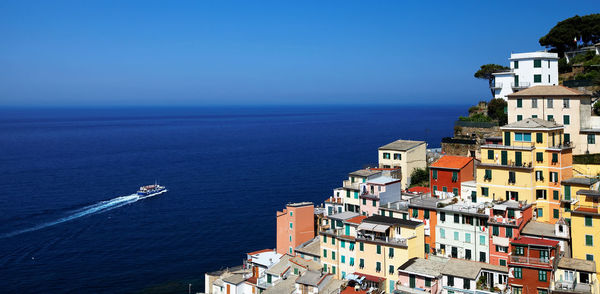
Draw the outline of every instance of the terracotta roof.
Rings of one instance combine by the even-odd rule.
[[[249,255],[255,255],[261,253],[273,251],[276,251],[273,249],[262,249],[264,250],[260,250],[252,252],[246,253]]]
[[[385,278],[376,276],[369,275],[357,272],[353,273],[358,276],[364,277],[366,280],[378,283],[386,280]]]
[[[517,97],[540,96],[590,96],[577,90],[562,86],[541,85],[539,86],[534,86],[508,95],[506,96],[510,98]]]
[[[416,186],[416,187],[409,188],[408,191],[414,193],[429,193],[430,191],[431,190],[427,187]]]
[[[511,243],[516,244],[533,245],[546,246],[553,247],[558,245],[559,243],[558,241],[546,239],[542,239],[529,237],[519,237],[519,238],[511,242]]]
[[[367,294],[366,290],[355,290],[355,288],[353,287],[347,287],[339,294]]]
[[[430,164],[430,169],[431,167],[440,168],[457,169],[461,169],[471,162],[474,159],[471,157],[466,157],[458,156],[446,155],[444,156],[443,156],[431,165]]]
[[[359,216],[357,216],[346,220],[346,222],[354,223],[355,224],[360,224],[366,217],[367,219],[367,216],[361,215]]]

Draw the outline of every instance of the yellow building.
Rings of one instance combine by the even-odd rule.
[[[408,260],[415,257],[424,258],[423,246],[424,242],[424,226],[422,222],[401,219],[378,215],[374,215],[363,220],[357,229],[356,246],[358,247],[356,251],[356,256],[358,264],[355,275],[365,277],[367,285],[375,287],[389,293],[394,291],[395,284],[398,280],[398,273],[397,269]]]
[[[580,185],[569,184],[564,186],[565,194],[570,193],[575,199],[572,204],[571,219],[571,230],[573,253],[573,257],[583,259],[596,261],[596,272],[600,274],[600,207],[599,203],[600,195],[599,186],[600,182],[596,179],[579,179]]]
[[[481,146],[482,161],[477,167],[477,194],[478,202],[497,200],[515,200],[535,204],[536,209],[534,214],[538,221],[554,223],[561,217],[561,181],[572,177],[572,147],[562,142],[564,126],[537,118],[532,118],[500,127],[503,134],[503,144],[490,144]]]

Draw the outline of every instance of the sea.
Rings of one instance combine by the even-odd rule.
[[[242,264],[246,252],[275,247],[276,212],[292,202],[309,201],[320,204],[340,185],[349,172],[377,163],[377,147],[398,139],[426,140],[430,149],[440,147],[441,138],[452,135],[454,121],[466,112],[467,106],[454,105],[400,106],[364,106],[154,107],[88,108],[0,108],[0,293],[189,293],[203,292],[205,272]],[[169,192],[152,198],[141,199],[134,194],[140,186],[155,183],[165,185]]]

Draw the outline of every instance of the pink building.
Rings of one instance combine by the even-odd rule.
[[[315,237],[314,226],[314,204],[311,202],[303,202],[297,203],[288,204],[284,210],[277,212],[277,253],[295,255],[294,249],[299,246],[299,245],[312,239]]]
[[[370,180],[360,185],[360,210],[362,215],[370,216],[378,214],[380,204],[386,204],[392,202],[400,201],[402,196],[401,193],[401,181],[402,180],[386,176],[381,176]]]
[[[532,205],[512,200],[508,200],[500,203],[496,203],[490,211],[490,216],[488,223],[490,234],[489,246],[490,264],[494,265],[507,266],[509,257],[509,251],[510,243],[519,237],[523,227],[532,219]]]
[[[441,271],[445,266],[447,259],[434,259],[412,258],[398,268],[398,272],[399,278],[396,284],[396,289],[401,292],[412,293],[416,290],[425,291],[422,293],[428,293],[436,294],[441,293],[442,289],[441,285],[442,277]]]

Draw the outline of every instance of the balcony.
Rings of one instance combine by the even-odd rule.
[[[390,238],[389,236],[383,235],[374,234],[366,233],[360,233],[359,231],[358,235],[357,240],[376,241],[393,244],[394,245],[407,246],[407,239],[403,238]]]
[[[514,83],[515,82],[511,83],[511,87],[514,89],[522,89],[530,87],[530,82],[524,82]]]
[[[502,224],[507,225],[505,224],[511,225],[518,226],[521,224],[522,220],[522,218],[515,219],[513,218],[507,218],[499,216],[495,216],[490,218],[489,218],[488,222],[490,225],[497,224]]]
[[[532,265],[549,266],[551,266],[552,259],[542,258],[536,258],[525,256],[519,256],[511,255],[510,258],[510,263],[516,263]]]
[[[591,293],[591,285],[587,283],[583,283],[575,281],[557,281],[554,285],[554,289],[563,292],[584,293]]]
[[[343,187],[348,189],[359,190],[360,190],[360,182],[353,182],[353,183],[349,180],[344,180],[343,183]]]
[[[501,89],[503,87],[503,83],[493,83],[490,88],[493,89]]]

